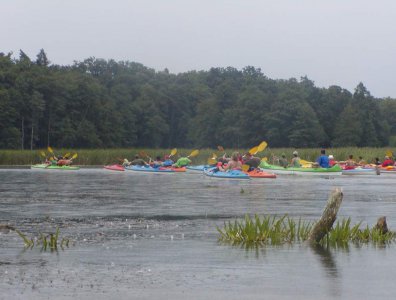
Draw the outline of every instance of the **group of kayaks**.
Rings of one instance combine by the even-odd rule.
[[[330,168],[309,168],[303,167],[299,168],[293,167],[286,167],[286,168],[276,165],[272,165],[264,161],[262,161],[259,168],[249,172],[245,172],[241,170],[233,170],[225,172],[221,171],[217,168],[209,165],[201,165],[181,167],[182,168],[169,167],[133,166],[127,166],[125,167],[119,164],[108,165],[104,166],[105,169],[113,171],[130,171],[140,173],[163,174],[172,174],[182,172],[190,172],[200,173],[212,178],[235,179],[266,178],[274,178],[278,175],[329,175],[333,176],[342,175],[368,175],[391,174],[396,174],[396,167],[374,167],[370,166],[364,167],[359,167],[348,169],[344,169],[338,164]],[[31,169],[64,170],[79,170],[79,166],[61,166],[45,164],[31,165]]]

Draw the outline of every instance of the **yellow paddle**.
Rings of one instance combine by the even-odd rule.
[[[253,154],[255,154],[259,152],[261,152],[265,150],[267,146],[267,142],[263,141],[263,142],[259,144],[261,145],[259,145],[256,153]]]
[[[49,152],[53,155],[55,155],[52,148],[49,146],[47,147],[49,148],[47,148]]]
[[[243,165],[242,166],[242,171],[247,172],[250,168],[250,166],[246,164],[245,164]]]
[[[67,158],[71,155],[71,153],[67,153],[62,157]]]
[[[46,155],[44,151],[40,151],[40,155],[43,157],[46,157]]]
[[[187,158],[194,157],[198,155],[199,154],[199,150],[197,149],[195,150],[194,150],[190,153],[191,154],[187,156]]]
[[[386,155],[387,156],[391,158],[392,156],[393,158],[393,152],[391,150],[387,150]]]
[[[207,161],[208,165],[213,165],[217,163],[217,160],[212,158],[209,158]]]
[[[173,149],[172,149],[170,154],[169,157],[176,155],[177,151],[177,149],[175,148]]]
[[[71,160],[75,159],[79,156],[78,155],[76,152],[71,158]]]
[[[258,150],[258,146],[254,146],[256,147],[251,148],[248,152],[252,155],[256,154]]]

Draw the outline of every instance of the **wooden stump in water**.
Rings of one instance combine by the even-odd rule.
[[[386,217],[384,216],[382,217],[381,217],[377,220],[377,224],[375,225],[375,229],[377,229],[383,234],[387,233],[388,231],[387,223],[386,221]]]
[[[324,210],[320,219],[314,226],[311,231],[309,235],[308,242],[311,243],[317,243],[329,232],[333,225],[336,219],[338,211],[342,202],[343,196],[341,189],[337,188],[332,191],[327,201],[327,204]]]
[[[9,233],[10,230],[15,230],[15,228],[9,225],[5,224],[0,224],[0,231],[1,233],[5,233],[5,234]]]

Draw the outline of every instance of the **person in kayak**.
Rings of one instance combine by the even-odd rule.
[[[240,160],[239,159],[239,154],[238,152],[234,152],[231,157],[231,159],[227,164],[225,167],[219,166],[219,170],[224,172],[230,170],[242,170],[242,164]]]
[[[130,163],[130,165],[137,165],[144,166],[148,165],[144,160],[139,157],[139,155],[135,155],[134,161],[133,159]]]
[[[323,168],[329,168],[329,159],[326,155],[325,149],[323,149],[321,150],[321,154],[318,158],[317,161],[316,161],[319,166]]]
[[[170,157],[169,155],[165,155],[164,157],[164,161],[162,162],[162,166],[165,167],[171,167],[174,163],[174,162]]]
[[[337,164],[337,161],[335,160],[333,155],[330,155],[328,156],[329,160],[329,166],[332,167],[336,164]]]
[[[182,157],[178,159],[172,166],[178,168],[184,167],[188,165],[192,162],[188,157]]]
[[[251,171],[259,167],[261,160],[259,159],[261,158],[255,157],[248,152],[242,157],[243,159],[242,164],[245,164],[249,166],[249,171]]]
[[[364,157],[360,156],[359,157],[358,165],[360,166],[364,166],[368,164],[367,163],[363,158]]]
[[[377,156],[374,161],[374,164],[377,166],[381,166],[382,164]]]
[[[351,169],[355,169],[356,165],[356,163],[354,159],[353,160],[353,155],[349,155],[349,156],[345,163],[345,168],[346,170]]]
[[[394,162],[389,156],[385,156],[385,160],[383,162],[381,166],[384,167],[390,166],[394,166]]]
[[[157,156],[155,160],[150,163],[151,166],[155,168],[159,168],[159,167],[163,166],[163,163],[160,156]]]
[[[288,161],[286,157],[285,153],[282,153],[281,158],[279,160],[279,165],[282,167],[287,168],[288,164]]]
[[[298,152],[296,151],[293,152],[293,157],[290,164],[291,167],[300,168],[301,166],[300,159],[298,155]]]

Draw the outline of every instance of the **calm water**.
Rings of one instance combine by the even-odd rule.
[[[339,216],[351,216],[353,223],[361,221],[372,226],[379,216],[386,215],[390,229],[396,229],[396,175],[325,178],[291,176],[245,182],[210,179],[198,174],[155,175],[151,174],[119,173],[103,170],[81,170],[74,172],[15,170],[0,170],[0,223],[9,223],[32,235],[40,231],[49,232],[60,226],[61,236],[69,236],[75,245],[57,253],[42,252],[38,249],[24,251],[21,239],[14,233],[0,234],[0,299],[45,299],[49,298],[104,299],[312,299],[342,298],[361,299],[394,298],[393,283],[396,276],[396,245],[380,248],[366,246],[327,251],[298,244],[291,246],[267,247],[251,250],[219,244],[216,226],[221,226],[225,221],[243,217],[247,213],[288,215],[312,220],[319,218],[332,187],[343,187],[344,197]]]

